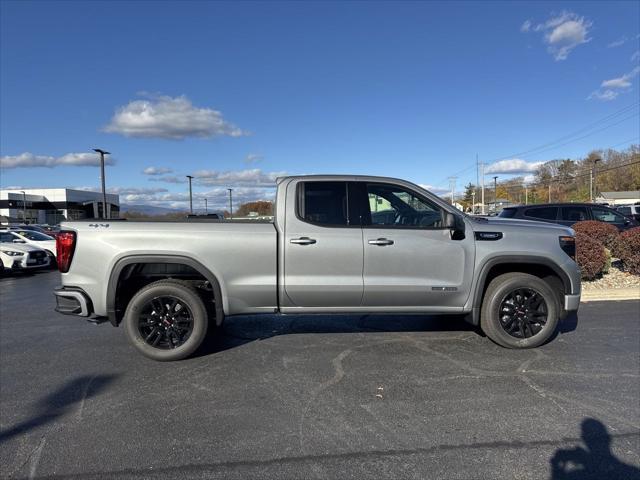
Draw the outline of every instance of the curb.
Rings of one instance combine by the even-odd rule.
[[[624,288],[622,289],[606,289],[582,291],[581,296],[581,302],[598,301],[610,301],[633,300],[640,300],[640,289],[636,288]]]

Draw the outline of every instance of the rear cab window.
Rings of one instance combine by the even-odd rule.
[[[347,182],[317,181],[311,182],[304,182],[298,185],[298,198],[297,213],[299,218],[305,222],[323,226],[328,226],[341,227],[348,226],[350,222],[348,209]]]

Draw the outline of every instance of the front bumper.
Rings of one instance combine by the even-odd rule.
[[[571,295],[565,295],[564,298],[564,309],[567,311],[577,311],[579,307],[581,296],[580,294],[573,294]]]
[[[60,287],[54,290],[54,295],[56,299],[56,306],[55,310],[60,313],[68,315],[76,315],[86,317],[90,316],[93,310],[91,300],[83,290],[79,288],[65,287]]]

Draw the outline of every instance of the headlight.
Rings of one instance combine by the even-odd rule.
[[[6,250],[1,250],[2,252],[3,253],[9,256],[20,256],[25,255],[21,252]]]

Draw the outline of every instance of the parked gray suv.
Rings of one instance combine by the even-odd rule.
[[[475,218],[464,215],[435,195],[410,182],[382,177],[325,175],[278,178],[275,217],[272,222],[187,219],[182,222],[138,222],[99,220],[64,223],[58,238],[58,259],[63,285],[55,291],[58,312],[83,316],[97,322],[108,321],[115,326],[123,324],[129,340],[142,353],[157,360],[177,360],[192,354],[201,343],[209,329],[238,314],[383,313],[413,313],[463,315],[498,344],[511,348],[537,347],[551,338],[565,312],[577,310],[580,300],[580,272],[574,260],[575,246],[572,229],[547,223],[499,218]]]

